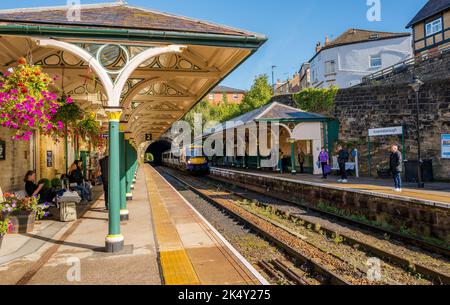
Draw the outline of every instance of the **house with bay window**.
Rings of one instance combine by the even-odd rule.
[[[412,45],[410,33],[398,33],[374,31],[357,29],[350,29],[335,39],[331,41],[327,37],[323,46],[319,42],[316,46],[316,53],[309,62],[310,87],[325,88],[333,85],[341,88],[345,88],[357,85],[361,83],[363,77],[407,59],[412,56]]]

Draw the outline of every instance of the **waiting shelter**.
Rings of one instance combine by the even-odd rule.
[[[283,163],[290,172],[294,174],[300,170],[300,166],[298,158],[300,149],[305,155],[305,172],[313,174],[318,174],[322,171],[315,164],[322,147],[328,147],[328,141],[327,132],[329,123],[333,120],[325,116],[318,114],[306,112],[296,108],[277,102],[272,102],[260,108],[218,125],[208,130],[203,135],[204,139],[220,134],[223,135],[225,145],[224,154],[231,145],[231,151],[234,151],[234,155],[230,157],[228,153],[223,157],[216,156],[212,158],[213,164],[225,166],[249,168],[252,169],[261,169],[261,160],[266,159],[269,152],[263,153],[264,149],[260,143],[261,139],[259,135],[261,131],[263,122],[267,127],[268,133],[267,148],[271,149],[275,143],[279,145],[281,158],[284,159]],[[238,153],[239,148],[238,131],[243,126],[250,126],[246,129],[245,137],[246,149],[245,156]],[[258,149],[255,155],[251,154],[249,150],[249,142],[252,134],[256,136]],[[274,126],[278,126],[279,138],[273,137],[276,135],[272,132]],[[227,131],[230,135],[230,129],[235,135],[231,141],[229,136],[227,140]],[[281,169],[277,166],[274,170],[279,170]]]
[[[51,89],[58,94],[69,94],[82,109],[93,112],[101,123],[108,141],[109,153],[109,228],[106,240],[106,249],[110,252],[120,251],[124,244],[124,237],[121,233],[121,220],[129,219],[126,197],[131,191],[137,158],[145,153],[147,146],[167,131],[173,123],[180,119],[216,85],[250,56],[267,40],[264,36],[215,24],[131,6],[122,2],[89,5],[7,10],[0,11],[0,60],[3,72],[15,65],[19,57],[25,57],[30,63],[41,66],[43,71],[52,76],[58,75]],[[19,182],[24,172],[16,173],[13,168],[20,158],[27,160],[26,165],[38,170],[43,158],[41,152],[46,150],[41,140],[44,136],[35,131],[27,157],[16,156],[12,159],[0,161],[0,167],[9,169],[1,175],[10,175]],[[0,137],[7,141],[7,148],[26,144],[12,144],[10,131],[0,127]],[[9,181],[12,177],[5,177],[4,181]]]

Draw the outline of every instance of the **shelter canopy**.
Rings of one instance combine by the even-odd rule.
[[[265,36],[212,23],[131,6],[122,2],[90,5],[81,5],[78,20],[71,6],[7,10],[0,11],[0,61],[3,71],[15,64],[18,57],[23,56],[42,67],[47,74],[60,76],[53,89],[58,92],[67,92],[82,108],[96,113],[99,120],[106,121],[105,107],[122,108],[121,118],[136,147],[145,142],[145,133],[151,133],[154,141],[165,133],[173,123],[181,118],[214,87],[262,45],[266,40]],[[140,62],[136,67],[129,67],[134,62]],[[115,85],[125,79],[123,84]]]

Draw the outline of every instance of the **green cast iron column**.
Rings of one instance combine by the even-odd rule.
[[[136,181],[137,170],[138,164],[138,158],[136,149],[133,147],[132,146],[133,166],[133,172],[132,170],[133,176],[133,185],[135,185]]]
[[[119,141],[120,169],[120,217],[121,221],[129,221],[129,212],[127,208],[126,197],[126,168],[125,141],[124,127],[121,122],[119,137]]]
[[[291,146],[291,171],[292,175],[296,175],[296,168],[295,151],[295,140],[293,139],[290,140]]]
[[[132,147],[128,140],[127,142],[126,140],[126,168],[127,174],[126,172],[127,184],[127,199],[129,195],[131,195],[131,199],[132,197],[131,190],[133,177],[132,170],[132,156],[131,147]]]
[[[109,184],[108,188],[109,206],[109,233],[106,239],[106,252],[118,252],[122,250],[124,245],[124,238],[121,233],[120,220],[120,155],[119,134],[121,110],[108,110],[109,126]]]
[[[125,168],[126,188],[126,201],[131,200],[133,199],[133,195],[131,191],[132,178],[131,177],[131,162],[130,158],[131,154],[130,149],[131,145],[129,143],[129,134],[126,133],[124,136],[125,136],[124,146],[125,148]]]
[[[261,168],[261,160],[260,160],[261,158],[260,153],[259,142],[257,142],[257,170],[260,170]]]

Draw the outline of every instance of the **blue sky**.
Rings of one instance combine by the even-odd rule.
[[[368,21],[366,15],[368,9],[367,0],[286,0],[282,1],[270,0],[127,0],[129,4],[158,10],[219,23],[252,31],[267,35],[270,39],[257,53],[225,80],[222,84],[244,89],[248,89],[251,85],[255,76],[261,74],[271,74],[271,65],[277,65],[275,77],[283,80],[299,70],[301,63],[309,60],[314,52],[315,45],[319,40],[323,42],[327,35],[332,39],[338,36],[347,29],[352,28],[399,32],[406,31],[405,26],[428,0],[381,0],[381,21],[373,22]],[[7,9],[19,7],[25,7],[65,5],[67,0],[23,0],[19,1],[1,1],[0,9]],[[81,0],[81,4],[108,2],[108,0],[99,1],[91,0]]]

